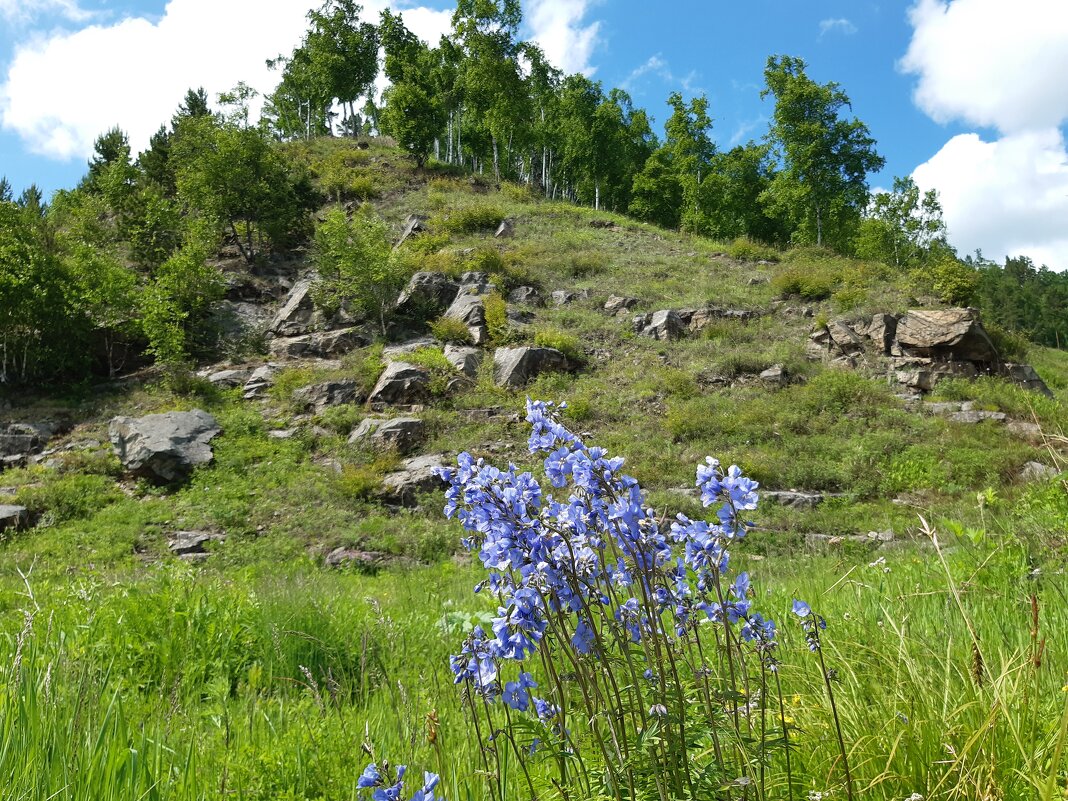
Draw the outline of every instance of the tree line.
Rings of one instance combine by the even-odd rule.
[[[762,95],[774,104],[764,138],[722,151],[712,140],[713,121],[707,98],[671,93],[662,137],[653,132],[653,119],[625,91],[555,69],[535,44],[521,40],[519,0],[459,0],[449,34],[428,45],[407,29],[402,15],[386,10],[372,23],[352,0],[329,0],[308,14],[309,26],[296,49],[267,63],[279,73],[279,85],[264,100],[260,120],[250,118],[255,91],[243,83],[218,96],[214,110],[204,89],[192,90],[136,157],[121,128],[98,136],[86,176],[75,189],[58,191],[48,203],[34,186],[15,198],[7,181],[0,178],[0,384],[119,371],[142,352],[164,364],[182,364],[213,347],[212,308],[227,290],[221,272],[209,262],[225,239],[249,265],[317,234],[310,212],[325,203],[305,170],[279,143],[322,136],[389,135],[410,155],[418,167],[470,171],[526,185],[546,197],[629,214],[638,220],[724,240],[745,237],[772,245],[813,244],[933,277],[946,300],[989,304],[998,321],[1049,345],[1064,346],[1068,301],[1065,278],[1016,259],[1002,269],[983,261],[959,260],[949,245],[936,193],[921,194],[911,179],[896,179],[892,191],[870,195],[867,176],[885,165],[867,126],[851,115],[849,98],[839,84],[814,82],[803,59],[780,54],[767,58]],[[343,221],[334,215],[313,241],[341,237]],[[378,103],[374,86],[383,77],[389,83]]]

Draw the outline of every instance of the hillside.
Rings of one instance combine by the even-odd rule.
[[[753,532],[737,549],[779,607],[800,590],[824,605],[846,681],[842,687],[855,768],[872,798],[935,797],[1025,797],[1027,770],[1064,774],[1051,752],[1066,665],[1064,552],[1068,531],[1068,352],[1026,343],[922,292],[909,274],[814,247],[775,249],[743,239],[722,243],[543,198],[521,186],[416,164],[381,139],[361,150],[343,139],[284,144],[285,158],[306,165],[325,195],[324,164],[353,159],[375,212],[386,222],[408,285],[384,322],[323,298],[312,239],[248,264],[231,241],[207,263],[225,278],[225,297],[211,308],[222,332],[218,347],[187,375],[142,362],[115,379],[52,390],[21,388],[0,405],[0,502],[9,524],[0,534],[0,627],[29,687],[69,684],[33,699],[41,708],[11,713],[13,680],[0,698],[0,730],[9,737],[28,719],[40,728],[18,730],[24,754],[51,742],[85,775],[122,771],[118,750],[136,747],[148,756],[129,786],[167,775],[156,798],[199,798],[220,785],[242,798],[350,798],[365,725],[380,744],[445,775],[447,799],[481,797],[472,747],[444,665],[448,645],[492,608],[466,594],[476,580],[459,524],[442,519],[443,493],[427,466],[454,464],[458,453],[540,470],[526,446],[525,399],[566,402],[565,423],[625,462],[662,518],[704,515],[692,474],[707,455],[740,467],[761,485]],[[149,480],[120,463],[109,438],[112,419],[194,409],[212,414],[220,431],[210,441],[212,459],[176,482]],[[797,715],[812,743],[794,760],[807,792],[839,782],[819,673],[790,663]],[[939,716],[959,750],[989,724],[989,748],[1011,769],[961,759],[946,773],[920,771],[943,757]],[[0,774],[29,787],[57,789],[63,759],[19,775],[17,748],[0,753]],[[62,725],[78,708],[79,687],[88,693],[85,724],[105,744],[100,752]],[[972,625],[982,631],[991,683],[968,679]],[[1034,700],[1018,717],[1000,718],[999,703],[1033,678]],[[923,520],[940,532],[952,565],[943,573]],[[1046,671],[1018,679],[1019,659],[1045,660]],[[1011,743],[1033,720],[1034,754]],[[956,618],[954,577],[961,582],[969,617]],[[339,208],[331,202],[315,212],[320,229]],[[118,719],[105,715],[110,697],[123,699]],[[937,708],[950,687],[954,712]],[[917,722],[898,733],[895,714]]]

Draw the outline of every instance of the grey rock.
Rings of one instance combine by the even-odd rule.
[[[987,333],[980,322],[978,310],[965,308],[956,308],[941,310],[909,310],[897,324],[896,342],[905,354],[949,359],[958,361],[993,362],[997,360],[997,352]]]
[[[883,531],[869,531],[865,537],[870,541],[882,543],[888,543],[893,542],[895,538],[895,534],[891,528]]]
[[[403,314],[423,314],[432,316],[439,314],[446,309],[456,296],[458,289],[457,284],[442,273],[421,271],[413,274],[406,287],[397,298],[396,310]]]
[[[297,429],[293,428],[288,429],[269,430],[266,435],[270,438],[278,440],[287,440],[293,438],[297,433]]]
[[[207,555],[206,546],[211,543],[225,541],[225,534],[207,531],[176,531],[170,537],[168,543],[169,550],[177,556],[184,558],[193,558]]]
[[[589,299],[589,291],[585,289],[576,291],[568,290],[557,290],[552,292],[550,296],[552,303],[556,306],[563,306]]]
[[[483,353],[478,348],[446,345],[444,351],[444,356],[454,368],[467,377],[472,379],[476,378],[483,359]]]
[[[532,305],[540,305],[542,299],[540,293],[535,287],[529,286],[521,286],[512,290],[509,294],[508,301],[512,303]]]
[[[340,379],[332,381],[323,382],[297,389],[292,394],[293,400],[302,408],[313,407],[318,414],[328,407],[344,404],[357,403],[364,401],[363,393],[358,382],[353,379]]]
[[[399,356],[407,355],[424,348],[437,348],[439,345],[438,341],[431,336],[424,336],[402,342],[398,344],[386,346],[382,352],[383,359],[388,360],[394,359]]]
[[[1006,430],[1014,435],[1031,440],[1041,440],[1043,435],[1042,427],[1038,424],[1017,420],[1009,420],[1006,424]]]
[[[648,314],[636,316],[633,320],[634,333],[662,341],[668,341],[681,338],[686,330],[686,326],[679,314],[675,310],[665,309]]]
[[[445,317],[462,322],[470,327],[486,325],[484,298],[476,295],[459,295],[445,313]]]
[[[214,459],[210,441],[222,431],[215,418],[202,410],[197,409],[187,412],[173,412],[149,415],[139,418],[115,417],[109,423],[109,437],[114,451],[127,471],[133,474],[159,482],[170,482],[186,478],[195,467],[209,463]]]
[[[782,364],[777,364],[759,373],[760,380],[774,386],[783,386],[788,382],[789,376],[787,371]]]
[[[445,482],[434,472],[439,469],[448,466],[447,457],[442,454],[409,458],[403,462],[400,470],[386,475],[383,480],[383,493],[386,498],[405,506],[415,506],[419,494],[445,488]]]
[[[0,531],[9,529],[16,530],[23,528],[29,523],[29,514],[27,508],[23,506],[17,505],[0,504]]]
[[[988,420],[999,422],[1004,422],[1007,418],[1007,414],[1000,412],[973,410],[952,413],[949,418],[955,422],[965,424],[977,424],[983,421]]]
[[[896,335],[898,320],[894,315],[883,313],[876,313],[863,329],[862,334],[873,342],[877,350],[885,355],[889,354]]]
[[[1060,471],[1055,468],[1036,461],[1029,461],[1024,466],[1018,475],[1018,480],[1022,482],[1039,482],[1048,480],[1059,475]]]
[[[490,282],[488,273],[479,271],[469,271],[464,273],[461,277],[460,285],[458,295],[482,295],[487,294],[495,289],[495,285]]]
[[[232,388],[243,385],[248,379],[250,375],[250,371],[246,369],[228,369],[210,373],[206,376],[206,380],[213,385],[228,388]]]
[[[243,397],[246,399],[253,399],[261,396],[273,385],[275,376],[281,368],[278,364],[268,363],[255,369],[243,386]]]
[[[10,423],[0,425],[0,457],[29,454],[41,451],[54,432],[53,427],[46,423]]]
[[[535,314],[531,310],[508,309],[506,312],[506,319],[511,326],[519,327],[527,325],[533,322],[535,318]]]
[[[629,310],[638,305],[639,301],[637,298],[614,295],[610,295],[603,308],[607,312],[611,314],[618,314]]]
[[[822,493],[791,491],[760,491],[760,499],[766,502],[794,509],[812,509],[823,503],[827,496]]]
[[[412,451],[422,443],[425,437],[425,425],[422,420],[412,417],[388,418],[365,418],[351,434],[348,440],[349,444],[357,444],[365,441],[377,448],[405,453]]]
[[[295,336],[304,334],[309,332],[314,314],[314,307],[311,295],[312,279],[307,278],[296,282],[288,294],[281,308],[275,315],[268,325],[268,331],[281,336]]]
[[[925,392],[933,390],[941,380],[948,378],[966,378],[971,379],[979,376],[979,371],[974,362],[964,361],[955,361],[939,362],[905,359],[907,360],[895,360],[896,372],[896,380],[905,387]]]
[[[509,219],[504,219],[500,224],[494,234],[495,238],[511,238],[514,234],[514,223]]]
[[[281,358],[321,358],[340,355],[369,344],[371,340],[364,329],[351,327],[332,331],[311,333],[292,337],[281,337],[273,340],[270,345],[271,355]]]
[[[566,371],[570,366],[564,354],[554,348],[525,346],[513,348],[498,348],[494,354],[494,380],[499,385],[514,388],[522,387],[527,381],[541,373],[551,371]]]
[[[370,396],[369,402],[392,405],[421,403],[429,398],[429,375],[424,369],[405,362],[392,362],[386,366]]]
[[[730,320],[746,322],[759,316],[757,312],[751,310],[737,309],[725,309],[714,307],[706,307],[701,309],[687,310],[681,310],[679,314],[688,327],[690,331],[694,333],[699,332],[714,322],[722,320]]]
[[[394,248],[399,248],[408,239],[413,236],[426,230],[426,224],[429,219],[427,216],[418,214],[410,214],[405,222],[405,227],[400,238]]]
[[[1001,364],[1000,374],[1019,386],[1038,392],[1052,399],[1053,394],[1034,368],[1030,365],[1010,363]]]
[[[948,415],[957,413],[966,410],[963,403],[957,402],[930,402],[923,403],[921,408],[928,413],[938,415]]]

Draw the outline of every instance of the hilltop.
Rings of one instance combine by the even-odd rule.
[[[267,547],[319,559],[338,548],[420,560],[435,560],[456,546],[452,533],[438,522],[438,502],[383,492],[380,481],[403,467],[401,459],[430,454],[449,460],[460,452],[526,464],[520,420],[525,396],[567,402],[567,418],[612,452],[623,454],[659,509],[693,512],[692,466],[708,455],[743,466],[783,507],[765,503],[758,518],[771,550],[799,542],[909,540],[921,515],[970,523],[1035,494],[1032,463],[1062,468],[1068,357],[1063,352],[987,335],[977,312],[944,314],[946,347],[899,349],[891,328],[911,310],[948,308],[932,296],[916,296],[914,282],[879,263],[855,261],[812,246],[778,250],[742,239],[721,243],[538,197],[522,187],[420,170],[388,143],[360,149],[342,139],[286,146],[316,174],[340,156],[354,160],[370,182],[371,203],[403,253],[405,275],[417,273],[383,335],[374,321],[315,310],[315,270],[305,248],[250,265],[235,251],[213,261],[228,289],[214,311],[228,358],[197,364],[197,374],[176,384],[151,367],[67,397],[17,396],[3,413],[7,421],[56,431],[23,451],[7,444],[8,461],[29,463],[4,474],[6,502],[22,505],[39,529],[4,546],[19,561],[79,542],[80,559],[162,558],[176,530],[219,534],[218,558],[242,563]],[[119,413],[135,416],[194,407],[214,413],[222,426],[214,465],[197,471],[190,485],[162,491],[127,479],[108,445],[108,420]],[[494,373],[494,350],[527,346],[554,349],[559,358],[514,379]],[[379,417],[417,418],[400,454],[353,433]],[[367,402],[383,369],[398,361],[415,367],[415,383],[403,380]],[[462,296],[453,326],[434,323]],[[1003,365],[1023,356],[1034,371]],[[975,506],[976,492],[990,495],[989,509]]]

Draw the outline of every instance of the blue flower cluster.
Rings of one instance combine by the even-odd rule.
[[[795,599],[792,605],[792,612],[798,616],[810,651],[815,652],[819,650],[821,646],[819,632],[826,629],[826,622],[823,617],[814,613],[808,603]]]
[[[371,763],[365,769],[357,781],[358,788],[364,790],[371,790],[371,801],[444,801],[443,796],[435,794],[435,790],[441,778],[436,774],[424,771],[424,781],[421,787],[415,791],[413,795],[406,799],[404,793],[406,766],[400,765],[396,767],[395,781],[390,785],[380,771],[376,763]]]
[[[704,507],[715,507],[714,522],[694,521],[681,515],[665,531],[635,479],[621,472],[625,460],[588,445],[559,421],[561,406],[527,399],[526,418],[533,428],[528,441],[530,453],[543,455],[544,477],[559,496],[544,493],[536,477],[511,465],[504,471],[466,453],[459,454],[456,467],[438,471],[447,484],[445,514],[460,521],[466,533],[463,544],[474,552],[490,575],[475,591],[489,590],[499,599],[490,632],[476,627],[450,664],[456,680],[491,702],[499,698],[513,711],[533,710],[544,724],[556,717],[560,709],[532,693],[538,686],[528,671],[520,669],[517,680],[501,681],[501,669],[505,662],[524,663],[548,642],[547,650],[570,646],[578,659],[588,655],[599,659],[657,637],[668,644],[697,632],[702,620],[728,627],[760,652],[765,663],[774,667],[775,624],[751,609],[749,576],[741,572],[729,583],[730,545],[745,536],[748,525],[741,515],[757,507],[757,485],[733,465],[725,470],[711,457],[698,467],[696,484]],[[662,666],[653,662],[644,671],[647,678],[661,675]]]

